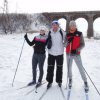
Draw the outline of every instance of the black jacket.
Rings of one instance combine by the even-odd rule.
[[[35,37],[34,38],[32,42],[29,41],[28,37],[26,37],[27,44],[28,43],[31,47],[32,45],[34,49],[34,53],[37,54],[45,54],[45,47],[47,43],[47,36],[45,35],[39,35]]]

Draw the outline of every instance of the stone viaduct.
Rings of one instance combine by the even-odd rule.
[[[51,24],[51,21],[55,19],[59,20],[60,18],[64,18],[65,19],[67,23],[66,24],[66,31],[68,29],[68,25],[71,20],[75,20],[79,18],[83,18],[86,19],[87,23],[88,23],[87,36],[88,38],[89,36],[89,38],[94,36],[93,27],[93,23],[96,18],[100,17],[100,11],[78,11],[74,12],[49,12],[51,13],[46,12],[42,13]]]

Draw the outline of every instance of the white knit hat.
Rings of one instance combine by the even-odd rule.
[[[70,21],[69,26],[69,27],[73,27],[77,28],[76,22],[74,20]]]
[[[48,29],[44,26],[41,26],[40,25],[39,30],[43,30],[46,31]]]

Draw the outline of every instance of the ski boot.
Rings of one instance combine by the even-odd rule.
[[[89,87],[87,82],[84,82],[84,86],[85,92],[88,92],[89,91]]]
[[[37,87],[41,86],[41,82],[39,82],[36,84],[36,88],[39,88]]]
[[[31,86],[36,84],[36,81],[33,81],[29,83],[28,86]]]
[[[70,90],[72,86],[72,79],[69,79],[69,83],[68,86]]]
[[[61,87],[62,85],[62,83],[58,83],[58,86]]]
[[[52,85],[52,83],[48,83],[47,88],[48,90]]]

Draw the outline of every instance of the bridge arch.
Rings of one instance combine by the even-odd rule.
[[[94,20],[93,24],[94,36],[94,37],[98,37],[99,39],[100,35],[100,17],[98,17]]]
[[[78,30],[82,32],[84,37],[87,37],[87,35],[88,23],[86,19],[84,18],[77,18],[75,21],[77,25]]]

